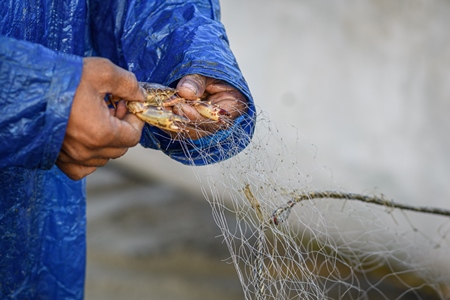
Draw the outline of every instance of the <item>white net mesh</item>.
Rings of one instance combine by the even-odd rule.
[[[349,193],[335,182],[329,169],[320,165],[316,153],[316,148],[300,135],[296,128],[289,126],[277,127],[265,113],[259,113],[255,136],[249,146],[243,152],[228,160],[202,168],[201,172],[194,171],[201,182],[205,196],[212,208],[213,217],[223,233],[221,238],[230,251],[229,261],[236,268],[246,299],[450,299],[450,268],[447,256],[450,251],[450,221],[445,210],[400,205],[380,193],[369,191],[363,195]],[[284,135],[297,142],[290,148],[283,139]],[[416,224],[427,224],[423,229]]]

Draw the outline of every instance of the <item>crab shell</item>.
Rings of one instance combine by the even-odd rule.
[[[165,109],[165,107],[175,106],[180,103],[186,103],[194,107],[198,113],[206,118],[216,122],[224,123],[222,116],[229,116],[230,114],[225,110],[210,102],[199,99],[192,101],[187,100],[181,97],[177,94],[177,90],[169,87],[154,83],[141,82],[140,85],[145,90],[146,98],[145,102],[139,102],[133,101],[127,102],[127,107],[129,111],[137,116],[142,120],[152,125],[165,130],[176,132],[187,132],[186,126],[192,122],[187,118],[173,113],[171,110]]]

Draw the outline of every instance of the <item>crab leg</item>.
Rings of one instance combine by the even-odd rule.
[[[192,101],[191,103],[200,114],[205,117],[214,121],[221,122],[223,122],[222,116],[230,116],[229,112],[224,109],[220,108],[218,105],[214,105],[209,102],[201,101],[202,100],[198,100],[196,101]]]
[[[184,99],[178,95],[177,90],[158,84],[141,82],[140,84],[145,91],[146,100],[144,102],[132,101],[127,101],[127,107],[129,111],[137,116],[142,120],[152,125],[168,131],[177,132],[189,132],[186,128],[192,121],[185,117],[173,113],[169,108],[181,103],[185,103],[195,108],[198,113],[204,117],[216,122],[225,123],[223,116],[230,116],[229,112],[210,102],[199,99],[192,101]],[[118,100],[111,96],[108,102],[115,106],[115,102]]]
[[[158,127],[162,129],[171,131],[176,132],[188,132],[185,125],[189,123],[190,120],[182,116],[174,114],[169,110],[166,110],[160,107],[150,106],[144,104],[139,102],[128,102],[127,106],[130,112],[134,113],[137,117],[151,125]]]

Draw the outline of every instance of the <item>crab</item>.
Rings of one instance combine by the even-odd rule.
[[[191,101],[183,98],[178,95],[177,90],[166,86],[154,83],[140,82],[141,87],[146,91],[146,102],[128,101],[126,105],[128,110],[142,120],[149,124],[157,127],[161,129],[173,132],[188,132],[187,125],[192,124],[191,120],[183,116],[175,114],[168,108],[173,107],[182,103],[187,103],[194,107],[199,114],[210,120],[225,124],[224,117],[230,115],[227,111],[212,103],[201,99]],[[109,101],[114,105],[114,101]]]

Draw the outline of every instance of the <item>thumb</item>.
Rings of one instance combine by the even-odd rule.
[[[193,100],[197,99],[201,97],[205,91],[206,87],[206,77],[196,74],[190,74],[192,75],[187,75],[180,80],[177,86],[178,94],[182,97],[189,100]]]

